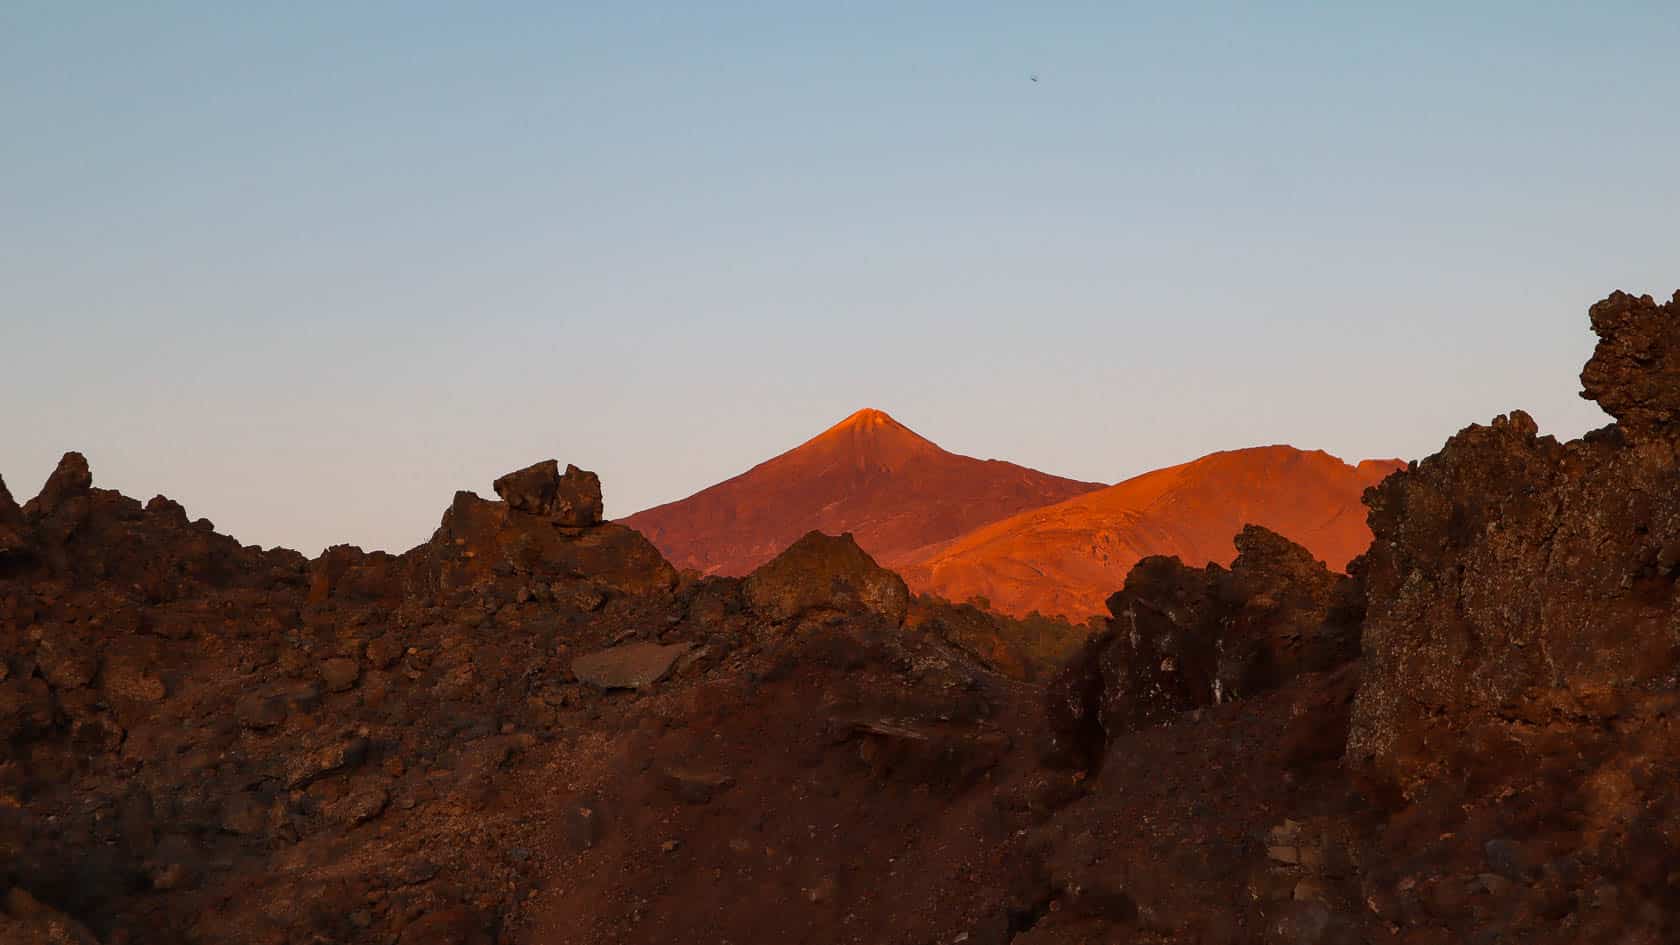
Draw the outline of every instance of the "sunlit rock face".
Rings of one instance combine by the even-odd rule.
[[[1324,452],[1269,446],[1216,453],[1185,464],[1151,472],[1111,487],[1011,517],[976,530],[896,565],[913,588],[958,601],[980,596],[1001,612],[1060,614],[1078,620],[1106,613],[1105,602],[1138,561],[1153,555],[1171,556],[1188,565],[1230,564],[1237,552],[1231,538],[1247,525],[1258,525],[1282,535],[1338,571],[1370,544],[1361,498],[1364,490],[1405,465],[1397,460],[1368,460],[1352,466]]]

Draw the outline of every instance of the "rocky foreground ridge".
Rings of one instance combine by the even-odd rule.
[[[145,504],[96,487],[84,459],[69,453],[38,496],[20,508],[0,486],[0,942],[463,943],[679,942],[1052,943],[1672,942],[1680,936],[1680,601],[1680,305],[1615,293],[1590,312],[1600,341],[1582,385],[1618,422],[1569,444],[1543,437],[1520,411],[1459,432],[1440,451],[1365,493],[1374,545],[1343,574],[1261,527],[1242,530],[1230,568],[1143,559],[1107,603],[1112,619],[1044,686],[1009,671],[1008,623],[918,600],[847,538],[810,534],[745,580],[678,573],[638,532],[600,521],[599,485],[589,473],[542,463],[497,481],[498,502],[459,492],[431,541],[401,556],[336,547],[317,559],[241,546],[161,496]]]

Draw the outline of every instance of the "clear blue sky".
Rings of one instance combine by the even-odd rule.
[[[316,550],[334,540],[399,550],[427,537],[453,492],[548,455],[601,472],[611,515],[682,496],[790,446],[862,406],[878,406],[950,449],[1108,482],[1217,449],[1283,441],[1352,458],[1425,455],[1459,427],[1520,405],[1561,436],[1603,423],[1574,380],[1592,345],[1584,308],[1614,288],[1665,295],[1680,285],[1680,17],[1672,4],[1255,5],[976,3],[90,4],[11,2],[0,11],[0,471],[19,499],[34,493],[62,450],[83,449],[99,483],[144,498],[162,491],[246,541]]]

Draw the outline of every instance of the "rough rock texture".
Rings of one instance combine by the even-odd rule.
[[[1130,572],[1125,587],[1108,600],[1112,618],[1107,631],[1091,640],[1048,687],[1053,725],[1080,762],[1093,762],[1108,738],[1137,728],[1169,722],[1188,710],[1252,696],[1281,686],[1302,673],[1330,671],[1358,657],[1363,587],[1353,578],[1332,572],[1303,548],[1266,529],[1250,525],[1234,538],[1238,553],[1229,572],[1215,563],[1193,569],[1170,557],[1145,558]]]
[[[42,910],[0,920],[6,941],[76,941],[82,926],[106,943],[436,942],[670,942],[705,927],[708,937],[746,943],[832,937],[937,940],[997,916],[1023,814],[997,815],[988,783],[1031,767],[1011,746],[1036,740],[1032,694],[927,634],[902,634],[871,609],[824,609],[881,601],[880,575],[842,568],[827,577],[864,574],[864,596],[834,588],[806,633],[786,634],[748,606],[739,579],[682,580],[637,534],[621,527],[571,528],[468,495],[458,497],[432,541],[400,556],[337,546],[317,559],[240,547],[161,498],[146,505],[93,488],[55,566],[32,558],[0,578],[0,886]],[[627,691],[589,685],[591,655],[654,653],[662,664]],[[954,868],[974,885],[951,885]]]
[[[1680,668],[1680,609],[1675,582],[1680,567],[1680,443],[1652,435],[1634,441],[1615,426],[1565,445],[1538,434],[1532,419],[1519,411],[1458,433],[1440,453],[1375,491],[1371,499],[1373,528],[1378,536],[1370,555],[1371,607],[1365,636],[1370,678],[1359,697],[1351,746],[1360,760],[1411,790],[1451,762],[1442,745],[1462,741],[1466,725],[1537,725],[1555,716],[1609,721],[1674,688]],[[1655,308],[1647,310],[1680,338],[1680,321]],[[1620,388],[1599,390],[1618,404]]]
[[[88,494],[92,481],[90,469],[85,457],[80,452],[67,452],[62,458],[36,498],[25,505],[23,511],[28,518],[36,520],[48,518],[64,510],[67,505]]]
[[[1076,625],[1063,620],[1036,615],[1018,618],[994,612],[975,601],[955,604],[930,595],[919,595],[913,600],[904,625],[906,630],[930,635],[960,649],[989,669],[1020,680],[1040,680],[1054,673],[1071,654],[1095,631],[1092,625]]]
[[[1676,646],[1680,449],[1648,412],[1638,433],[1615,426],[1564,445],[1541,436],[1521,413],[1463,431],[1440,452],[1367,494],[1375,546],[1344,578],[1274,535],[1245,529],[1232,569],[1140,564],[1115,599],[1110,625],[1046,689],[994,671],[991,662],[1025,646],[992,647],[970,612],[934,601],[906,628],[869,606],[855,579],[878,576],[849,542],[816,540],[760,583],[676,573],[625,528],[573,528],[464,493],[430,542],[399,556],[339,547],[316,559],[240,546],[166,499],[139,502],[65,478],[57,500],[32,503],[27,551],[0,564],[0,942],[275,944],[342,942],[420,945],[720,942],[1229,945],[1661,944],[1680,940],[1680,650]],[[626,647],[684,655],[639,689],[592,686],[574,668]],[[1673,321],[1662,307],[1603,329],[1667,351]],[[1666,395],[1633,373],[1592,387],[1605,402],[1649,407]]]
[[[1668,303],[1659,305],[1649,296],[1635,297],[1619,291],[1591,307],[1589,317],[1600,342],[1581,374],[1582,396],[1595,401],[1616,420],[1622,431],[1634,439],[1650,435],[1671,435],[1680,417],[1680,341],[1674,324],[1680,320],[1680,291]]]
[[[772,620],[790,621],[812,613],[864,611],[877,615],[895,627],[903,623],[909,607],[909,593],[902,577],[881,567],[859,547],[850,532],[837,537],[812,531],[752,573],[743,584],[744,595],[754,611]]]
[[[550,459],[500,477],[493,484],[494,490],[512,510],[547,517],[557,524],[575,527],[595,526],[602,521],[603,503],[599,478],[595,473],[582,470],[569,464],[563,477],[559,474],[557,461]]]

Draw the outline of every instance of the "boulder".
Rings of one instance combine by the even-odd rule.
[[[52,516],[74,500],[87,495],[91,488],[92,478],[88,463],[81,453],[72,451],[65,453],[37,496],[24,506],[23,512],[32,521]]]
[[[634,530],[607,522],[591,528],[558,527],[551,519],[513,512],[507,503],[485,500],[469,492],[459,492],[429,544],[427,561],[420,566],[426,580],[445,590],[474,586],[503,575],[519,576],[525,585],[552,582],[558,579],[587,579],[594,585],[628,594],[645,594],[675,588],[679,575],[651,543]]]
[[[909,591],[901,576],[878,565],[857,543],[849,532],[836,537],[813,530],[747,577],[742,589],[753,611],[770,620],[789,621],[813,612],[826,611],[871,613],[894,626],[903,625],[909,606]]]
[[[1658,305],[1649,295],[1637,297],[1618,291],[1592,306],[1588,316],[1600,342],[1581,373],[1582,397],[1595,401],[1616,420],[1625,433],[1637,437],[1652,433],[1674,433],[1680,418],[1680,291],[1666,304]]]
[[[588,527],[599,524],[602,520],[603,504],[599,476],[569,464],[563,477],[559,474],[557,460],[549,459],[507,474],[493,481],[494,490],[512,510],[548,518],[561,526]]]

